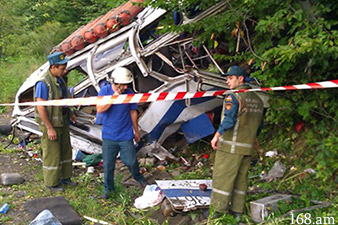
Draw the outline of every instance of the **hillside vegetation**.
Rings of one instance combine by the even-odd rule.
[[[338,79],[338,2],[330,0],[278,0],[231,0],[224,12],[206,19],[197,24],[182,26],[174,26],[168,19],[168,26],[164,26],[163,32],[169,31],[194,33],[196,46],[203,43],[216,50],[215,57],[224,70],[230,65],[236,64],[245,65],[251,72],[251,76],[256,77],[264,87],[280,86],[332,80]],[[303,90],[284,92],[271,92],[269,106],[265,114],[264,127],[259,137],[259,150],[256,156],[259,161],[255,169],[256,174],[269,169],[276,160],[280,160],[288,169],[283,179],[258,185],[265,189],[271,189],[300,195],[303,200],[308,202],[312,199],[329,201],[333,203],[332,208],[316,211],[317,216],[330,215],[336,217],[338,200],[337,196],[338,142],[338,89],[324,89],[320,90]],[[124,2],[109,0],[104,1],[92,0],[24,0],[20,1],[10,0],[1,0],[0,15],[0,102],[10,102],[14,100],[15,93],[26,77],[43,63],[50,50],[80,26]],[[202,10],[218,1],[188,0],[183,1],[177,0],[167,1],[163,0],[153,1],[147,0],[147,4],[173,11],[184,11],[188,13],[192,10]],[[279,154],[277,159],[266,159],[265,151],[276,150]],[[303,170],[312,168],[315,173],[304,176]],[[224,52],[217,54],[217,48],[221,44]],[[1,113],[6,108],[0,108]]]

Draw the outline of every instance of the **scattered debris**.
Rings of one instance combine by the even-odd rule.
[[[297,199],[301,198],[299,196],[282,194],[275,194],[255,201],[250,202],[251,216],[254,222],[268,222],[264,219],[273,212],[279,209],[279,205],[280,201],[283,201],[287,203],[291,203],[292,202],[292,198],[297,198]],[[314,200],[310,200],[311,203],[316,205],[299,209],[292,210],[281,216],[278,218],[284,218],[294,213],[297,213],[322,208],[328,207],[332,204],[328,202]]]
[[[0,125],[0,134],[5,135],[9,135],[10,134],[12,130],[12,126],[10,125]]]
[[[98,154],[90,154],[83,157],[82,161],[85,162],[87,167],[98,165],[102,160],[102,154],[100,153],[96,153]]]
[[[134,206],[139,209],[144,209],[146,208],[155,206],[162,202],[164,198],[164,195],[160,188],[159,189],[158,185],[152,184],[154,185],[147,185],[144,190],[142,196],[135,199]]]
[[[205,165],[201,162],[198,162],[196,165],[197,168],[201,168]]]
[[[180,174],[180,168],[179,168],[177,169],[176,169],[171,173],[173,177],[178,177]]]
[[[295,131],[298,133],[302,130],[305,125],[304,121],[300,121],[302,122],[298,122],[295,126]]]
[[[3,185],[10,185],[19,184],[23,182],[24,182],[24,178],[22,178],[22,176],[18,173],[2,173],[0,177],[0,183]]]
[[[96,219],[86,216],[84,216],[84,218],[92,222],[101,224],[106,225],[113,225],[105,221]]]
[[[186,167],[187,166],[191,166],[191,165],[186,159],[181,156],[180,158]]]
[[[310,168],[306,169],[303,171],[305,173],[314,174],[318,173],[314,170],[315,169]]]
[[[207,189],[207,185],[205,183],[201,183],[200,185],[199,183],[199,189],[202,191],[206,191]]]
[[[176,215],[176,213],[178,213],[178,211],[176,211],[172,205],[167,198],[166,198],[161,206],[161,211],[164,216],[172,216],[172,217]]]
[[[276,211],[278,208],[278,202],[281,201],[292,201],[291,195],[280,194],[277,194],[270,196],[254,201],[250,202],[251,216],[254,222],[264,222],[264,218],[268,216],[272,211]]]
[[[208,160],[210,156],[207,154],[203,154],[202,157],[203,157],[203,161],[208,161]]]
[[[140,167],[140,173],[142,174],[146,174],[148,172],[147,168],[143,167]]]
[[[289,216],[294,213],[305,212],[303,211],[308,211],[321,208],[325,208],[331,206],[331,203],[329,202],[320,201],[314,200],[310,200],[311,203],[316,204],[316,205],[300,209],[292,210],[285,214],[280,217],[281,218],[283,218]],[[294,195],[293,197],[295,197]]]
[[[265,156],[268,157],[273,158],[273,157],[278,155],[278,154],[277,150],[273,150],[275,151],[269,151],[265,153]]]
[[[262,180],[272,181],[273,179],[283,177],[286,170],[286,168],[280,161],[276,161],[273,166],[270,170],[267,175],[265,174],[264,173],[261,179]]]
[[[212,180],[155,180],[155,181],[163,192],[173,208],[173,209],[177,210],[181,210],[185,212],[199,208],[208,208],[210,204],[211,194]],[[199,187],[200,184],[206,184],[207,187],[205,191],[201,191]]]
[[[15,192],[15,194],[14,194],[16,198],[21,198],[26,196],[27,195],[26,191],[17,191],[19,192]]]
[[[89,166],[87,169],[87,173],[92,174],[90,173],[94,173],[95,170],[93,166]]]
[[[158,160],[163,161],[167,158],[174,160],[177,160],[177,158],[165,148],[159,143],[158,142],[154,142],[150,144],[145,146],[137,152],[138,156],[144,157],[147,156],[152,157],[156,157]]]
[[[62,225],[60,221],[47,209],[45,209],[39,214],[38,215],[29,225],[50,225],[48,224],[55,225]]]
[[[166,167],[162,165],[158,165],[160,166],[157,166],[157,169],[161,171],[165,171],[166,169]]]
[[[86,163],[84,162],[74,162],[73,161],[72,166],[76,167],[74,166],[79,166],[85,168],[86,167]]]
[[[9,204],[8,203],[4,203],[1,207],[0,210],[0,214],[6,214],[9,208]]]
[[[81,150],[79,149],[75,151],[73,156],[73,160],[80,162],[82,162],[82,161],[86,154]]]
[[[156,159],[154,158],[141,158],[138,160],[140,165],[141,165],[148,166],[146,165],[154,166]]]
[[[55,217],[60,222],[55,224],[70,225],[79,225],[83,224],[81,218],[68,202],[63,196],[57,196],[59,197],[41,198],[35,199],[25,203],[25,207],[28,212],[34,217],[35,217],[40,214],[43,210],[48,209]],[[44,224],[54,224],[52,223],[41,223]],[[38,224],[33,224],[35,225],[42,224],[40,223],[36,223]]]

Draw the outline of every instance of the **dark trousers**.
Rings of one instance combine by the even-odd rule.
[[[116,158],[120,151],[120,158],[122,161],[128,168],[135,180],[139,181],[145,178],[143,176],[140,172],[139,166],[136,155],[136,151],[132,140],[128,141],[114,141],[107,139],[103,139],[103,152],[104,174],[104,193],[109,194],[115,190],[114,183],[114,172],[115,168]]]

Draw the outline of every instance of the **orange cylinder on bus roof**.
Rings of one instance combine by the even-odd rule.
[[[117,15],[119,8],[123,7],[122,6],[122,5],[117,8],[118,9],[113,9],[111,10],[103,16],[95,26],[94,29],[95,35],[100,38],[106,37],[109,33],[109,29],[106,27],[106,23],[105,22],[111,17],[115,15]]]
[[[84,35],[83,35],[85,42],[92,43],[96,42],[98,39],[97,35],[95,33],[93,28],[90,29],[84,32]]]
[[[76,50],[82,50],[80,49],[84,48],[85,44],[84,39],[81,35],[76,35],[78,36],[73,37],[70,43],[71,43],[71,46]]]
[[[125,5],[123,4],[116,8],[116,10],[110,16],[106,21],[105,19],[105,26],[108,31],[112,33],[113,32],[117,31],[120,27],[120,25],[118,19],[118,15],[122,9]]]
[[[133,18],[141,11],[143,10],[143,7],[139,4],[144,2],[144,0],[129,0],[121,9],[121,11],[118,17],[119,17],[119,20],[118,20],[122,26],[124,26],[130,23]]]
[[[108,29],[107,31],[105,23],[101,22],[102,23],[97,24],[94,29],[94,32],[98,38],[102,38],[107,36],[108,34]]]
[[[105,24],[106,24],[106,26],[109,31],[109,32],[113,32],[117,31],[120,27],[120,25],[118,21],[118,16],[115,16],[111,17],[107,20]]]
[[[65,53],[67,55],[72,55],[75,51],[71,46],[70,41],[66,41],[60,44],[60,51]]]
[[[81,50],[85,45],[85,41],[84,37],[85,31],[89,29],[95,22],[99,20],[102,16],[100,16],[86,25],[80,29],[76,36],[73,37],[70,42],[73,49],[74,48],[76,50]]]
[[[68,55],[73,54],[76,50],[80,50],[84,48],[87,43],[94,43],[100,38],[107,36],[109,32],[113,32],[119,29],[121,25],[124,26],[130,23],[133,18],[143,9],[139,4],[144,2],[144,0],[130,0],[125,4],[120,6],[116,9],[111,10],[103,16],[97,18],[86,25],[81,27],[74,32],[58,45],[58,48],[63,52]]]
[[[64,52],[66,55],[70,55],[74,53],[76,51],[72,48],[70,40],[76,35],[79,30],[81,30],[82,27],[80,27],[63,41],[61,43],[59,46],[60,51]]]

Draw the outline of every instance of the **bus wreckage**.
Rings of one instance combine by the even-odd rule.
[[[167,33],[157,36],[153,32],[161,19],[163,19],[168,12],[162,9],[155,9],[150,7],[133,9],[128,10],[121,6],[109,15],[102,16],[75,32],[57,46],[56,49],[64,51],[68,56],[70,60],[67,65],[68,77],[74,73],[83,75],[83,80],[70,88],[71,93],[74,98],[96,96],[102,86],[107,84],[108,76],[116,67],[125,66],[133,73],[134,81],[131,88],[137,93],[156,92],[202,91],[222,89],[228,89],[225,79],[221,77],[222,69],[212,57],[211,53],[206,46],[194,47],[192,43],[194,39],[192,35],[172,33]],[[162,145],[169,136],[180,131],[188,144],[215,133],[213,122],[221,115],[222,98],[216,97],[208,97],[184,100],[155,102],[139,104],[139,124],[141,139],[137,147],[139,155],[155,157],[162,161],[167,157],[176,158]],[[89,154],[101,153],[101,127],[95,106],[79,106],[74,110],[78,121],[70,126],[73,155],[76,150],[81,150]],[[13,109],[11,125],[30,134],[42,135],[34,117],[34,107],[16,105]],[[46,62],[28,77],[16,94],[15,103],[33,101],[33,94],[34,85],[49,68],[50,63]],[[214,15],[225,10],[227,6],[226,0],[190,17],[183,14],[180,24],[196,23],[206,17]],[[93,29],[98,24],[102,25],[102,19],[116,18],[117,23],[111,27],[116,28],[93,39],[85,39],[84,35]],[[219,73],[213,73],[205,71],[211,63],[218,68]],[[123,14],[130,17],[126,19],[117,18]],[[136,7],[132,3],[130,7]]]

